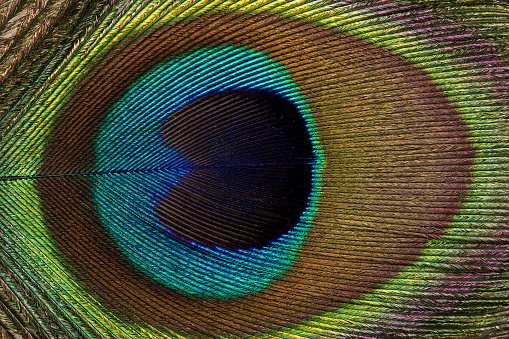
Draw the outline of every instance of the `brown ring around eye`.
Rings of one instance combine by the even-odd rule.
[[[40,179],[37,186],[41,194],[45,216],[56,245],[70,270],[86,290],[114,313],[126,319],[186,334],[214,336],[225,335],[251,335],[293,326],[362,296],[378,286],[414,260],[429,239],[438,237],[451,220],[467,191],[470,161],[474,153],[468,142],[466,128],[459,115],[425,73],[398,56],[335,29],[273,15],[235,14],[218,14],[187,19],[149,31],[139,38],[125,41],[102,60],[74,92],[58,118],[44,155],[45,163],[40,174],[57,174],[52,178]],[[93,202],[91,187],[93,177],[60,175],[90,171],[89,163],[94,163],[93,143],[108,109],[121,95],[127,86],[154,65],[194,49],[226,45],[247,47],[264,53],[284,66],[309,103],[326,163],[322,176],[322,194],[312,228],[299,253],[295,263],[283,276],[264,291],[231,300],[219,300],[189,297],[166,289],[148,280],[129,265],[109,238],[99,220]]]

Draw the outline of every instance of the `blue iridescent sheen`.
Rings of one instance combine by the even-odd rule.
[[[217,48],[200,49],[155,66],[141,78],[137,80],[109,111],[96,140],[95,146],[97,170],[110,173],[97,176],[94,186],[94,199],[102,222],[120,250],[139,270],[152,279],[176,291],[200,297],[233,298],[260,291],[284,273],[293,263],[311,225],[311,221],[315,212],[320,188],[320,172],[323,166],[323,160],[308,106],[283,66],[259,52],[245,48],[225,46]],[[275,241],[262,248],[247,250],[228,250],[220,247],[212,248],[179,240],[164,232],[155,215],[154,208],[163,195],[182,180],[192,169],[192,164],[162,140],[159,131],[165,117],[197,98],[209,93],[237,89],[259,89],[277,93],[293,103],[305,119],[316,158],[313,168],[313,190],[306,209],[295,228]]]

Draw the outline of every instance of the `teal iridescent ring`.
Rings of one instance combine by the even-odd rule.
[[[225,46],[215,48],[201,49],[180,56],[154,67],[133,84],[108,112],[96,140],[97,170],[115,172],[114,168],[123,168],[135,173],[115,173],[98,176],[93,187],[95,202],[101,221],[125,256],[140,270],[149,277],[175,290],[196,296],[226,298],[233,298],[262,290],[292,265],[308,231],[317,206],[322,158],[309,108],[299,90],[283,67],[263,54],[247,48]],[[195,243],[186,243],[172,237],[161,237],[157,230],[161,228],[154,211],[157,203],[166,192],[176,185],[191,171],[189,161],[163,141],[158,132],[166,116],[174,112],[195,99],[210,93],[239,89],[254,89],[268,91],[278,94],[295,105],[306,122],[314,152],[312,193],[308,199],[306,208],[295,228],[275,241],[261,248],[231,250],[219,247],[211,248]]]

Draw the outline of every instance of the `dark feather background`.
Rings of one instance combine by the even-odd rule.
[[[506,1],[381,0],[377,1],[216,1],[212,0],[150,1],[0,0],[0,338],[426,338],[509,338],[509,72],[509,9]]]

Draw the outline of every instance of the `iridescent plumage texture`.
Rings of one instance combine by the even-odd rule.
[[[273,0],[43,0],[3,0],[0,9],[0,338],[399,338],[509,338],[509,5],[504,1],[373,0],[349,1]]]

